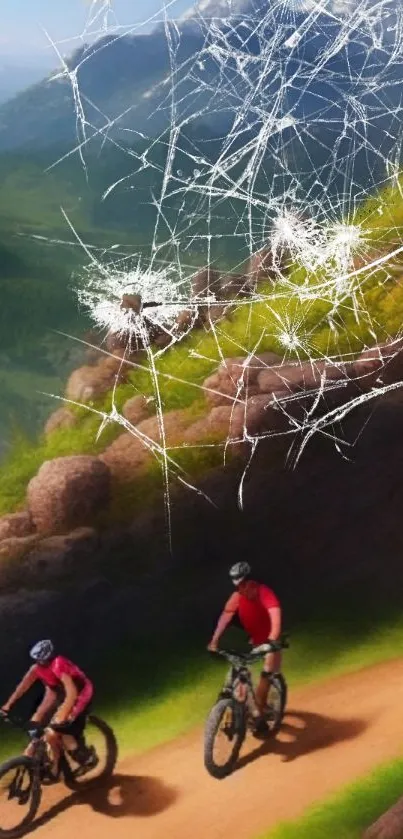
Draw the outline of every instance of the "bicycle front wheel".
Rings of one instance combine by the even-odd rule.
[[[238,705],[231,699],[220,699],[212,709],[206,723],[204,742],[204,764],[209,774],[218,779],[222,779],[232,772],[237,762],[240,750],[246,734],[245,713],[244,708]]]
[[[280,673],[273,676],[268,695],[265,717],[268,725],[270,734],[274,736],[280,729],[283,719],[287,702],[287,684],[283,674]]]
[[[39,776],[34,763],[29,757],[22,756],[9,760],[0,767],[0,839],[16,839],[23,836],[34,819],[39,807],[41,796],[41,786]]]

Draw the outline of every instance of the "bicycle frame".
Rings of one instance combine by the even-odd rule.
[[[20,719],[7,716],[3,718],[5,723],[11,724],[12,726],[21,730],[28,735],[29,740],[29,744],[25,752],[26,756],[30,758],[38,767],[40,771],[47,769],[47,765],[49,760],[48,745],[45,738],[45,730],[42,726],[26,722]],[[64,751],[63,743],[61,743],[61,752],[59,762],[59,768],[63,767]]]
[[[221,649],[217,649],[216,653],[226,659],[231,665],[229,670],[222,690],[219,695],[219,698],[233,698],[239,705],[244,707],[249,715],[258,712],[252,676],[249,665],[259,660],[269,652],[273,652],[288,647],[288,642],[285,635],[279,643],[271,642],[259,646],[255,648],[249,653],[238,653],[234,651],[228,651]]]
[[[227,674],[222,691],[220,693],[220,698],[232,698],[240,705],[244,706],[248,713],[252,714],[253,710],[257,710],[255,694],[250,668],[243,664],[238,665],[232,664]]]

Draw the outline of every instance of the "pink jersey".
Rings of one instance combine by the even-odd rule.
[[[74,718],[78,716],[84,710],[91,700],[94,692],[92,683],[79,667],[63,656],[57,656],[47,665],[36,664],[33,668],[36,677],[42,681],[44,685],[53,689],[63,689],[62,676],[66,675],[72,678],[78,691],[78,696],[71,713]]]

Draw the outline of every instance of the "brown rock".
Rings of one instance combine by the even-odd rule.
[[[125,432],[118,437],[100,456],[100,460],[108,467],[112,476],[120,481],[129,481],[133,479],[138,471],[142,469],[149,459],[150,455],[149,450],[139,437],[135,436],[133,433]]]
[[[184,440],[190,444],[200,443],[204,440],[212,437],[218,442],[224,442],[228,440],[244,440],[248,435],[253,436],[264,431],[285,431],[290,427],[287,417],[273,405],[269,396],[261,394],[249,397],[245,403],[238,402],[227,406],[218,406],[212,409],[208,415],[190,426],[184,433]]]
[[[180,311],[175,320],[175,329],[178,334],[186,333],[191,329],[197,326],[201,326],[201,323],[197,312],[196,312],[191,309]]]
[[[219,406],[213,409],[205,417],[201,418],[186,429],[183,436],[184,442],[190,444],[195,444],[200,443],[207,439],[212,437],[219,442],[223,442],[228,439],[233,411],[233,406]]]
[[[170,345],[173,339],[170,331],[161,329],[162,330],[157,330],[153,341],[156,347],[161,348],[165,348]]]
[[[8,559],[13,561],[20,560],[23,556],[27,555],[30,549],[35,545],[39,538],[37,534],[23,537],[10,537],[1,541],[0,544],[0,570],[2,569],[3,561]]]
[[[229,308],[227,304],[217,303],[213,303],[205,307],[201,307],[200,311],[203,323],[207,325],[216,323],[217,322],[225,317],[230,317],[230,313]]]
[[[373,824],[363,835],[363,839],[403,839],[403,797]]]
[[[362,391],[370,390],[376,385],[382,369],[382,363],[379,358],[373,358],[361,356],[350,365],[346,365],[346,371],[349,378],[355,381]]]
[[[30,514],[27,512],[20,512],[12,514],[6,515],[0,518],[0,541],[14,537],[25,537],[31,535],[34,529]]]
[[[208,421],[211,433],[215,435],[218,434],[223,430],[225,430],[225,437],[226,437],[230,428],[234,411],[233,406],[217,406],[211,410],[208,416]]]
[[[248,265],[247,272],[252,289],[255,289],[259,281],[269,278],[273,278],[276,268],[282,267],[280,265],[275,266],[273,255],[271,248],[265,247],[250,257]]]
[[[267,368],[278,367],[282,365],[282,360],[280,356],[272,352],[266,352],[258,355],[254,355],[247,359],[244,357],[235,357],[227,359],[220,364],[219,371],[221,375],[225,373],[229,376],[236,382],[241,379],[248,386],[256,385],[259,373]]]
[[[351,273],[366,268],[369,270],[373,270],[372,266],[374,262],[385,257],[387,253],[386,247],[382,249],[376,248],[372,248],[361,254],[359,253],[354,254],[352,261]],[[387,270],[387,263],[383,263],[383,268]]]
[[[127,375],[128,369],[126,365],[122,365],[122,359],[108,356],[104,357],[94,366],[84,366],[74,371],[69,378],[66,389],[66,397],[74,402],[83,403],[88,403],[96,400],[112,389],[116,381],[120,382],[124,381]]]
[[[34,576],[38,573],[42,574],[44,572],[56,576],[65,571],[74,555],[74,551],[78,556],[77,549],[86,549],[87,551],[95,547],[97,538],[97,532],[94,528],[88,527],[81,527],[65,535],[54,535],[37,541],[26,557],[24,564],[27,575]]]
[[[322,387],[326,388],[326,382],[345,381],[346,376],[344,365],[335,365],[327,364],[321,360],[313,363],[309,362],[302,364],[297,363],[295,364],[283,365],[275,369],[269,369],[259,372],[257,378],[260,391],[264,393],[268,393],[284,394],[299,391],[304,392]]]
[[[163,445],[163,437],[158,416],[153,416],[141,421],[136,427],[136,432],[128,432],[121,435],[100,455],[100,459],[108,466],[113,476],[121,481],[130,481],[144,466],[153,455],[153,443]],[[183,411],[177,410],[164,414],[163,425],[166,446],[183,444],[185,430],[191,425],[191,420]]]
[[[265,431],[279,432],[283,432],[289,429],[290,425],[289,421],[282,411],[275,407],[271,399],[265,394],[253,396],[247,401],[246,411],[241,412],[241,406],[237,406],[237,413],[236,418],[238,424],[233,426],[234,430],[239,438],[245,437],[245,430],[248,435],[254,436]]]
[[[26,584],[26,574],[24,568],[24,563],[38,540],[38,535],[32,535],[23,537],[11,537],[0,542],[0,589],[7,589],[9,586],[21,588]]]
[[[195,302],[199,301],[198,314],[200,321],[208,326],[209,322],[213,323],[227,315],[231,307],[235,305],[238,298],[249,294],[251,289],[249,276],[241,274],[222,274],[219,270],[207,267],[195,274],[191,281],[191,295]],[[211,298],[210,303],[207,298]]]
[[[274,353],[268,352],[253,356],[249,359],[237,357],[225,359],[214,374],[206,379],[204,383],[205,395],[208,402],[213,405],[230,405],[235,398],[243,400],[247,396],[259,394],[258,378],[259,372],[274,365],[281,366],[281,358]]]
[[[233,404],[236,400],[243,399],[244,395],[244,387],[238,385],[237,380],[230,377],[225,371],[217,372],[206,379],[203,384],[204,391],[207,402],[211,405],[218,406],[227,406]],[[252,393],[258,392],[258,388],[254,386]]]
[[[109,504],[111,485],[109,471],[105,463],[95,457],[80,455],[79,456],[61,457],[44,463],[37,474],[29,483],[27,494],[28,504],[34,525],[40,533],[64,533],[83,525],[87,525]]]
[[[136,344],[135,349],[140,349],[138,341],[133,338],[131,338],[129,334],[117,334],[112,332],[108,332],[105,343],[106,349],[107,351],[116,355],[120,352],[124,353],[127,349],[130,342],[131,345]]]
[[[208,296],[212,295],[219,297],[221,272],[210,267],[206,267],[195,274],[191,280],[191,289],[192,297],[203,300]]]
[[[124,294],[121,302],[120,307],[123,309],[131,310],[138,314],[140,313],[142,306],[142,302],[140,294]]]
[[[101,338],[99,332],[94,330],[90,329],[83,334],[82,339],[86,343],[85,350],[85,357],[87,364],[92,365],[96,364],[102,355],[102,352],[100,348]]]
[[[143,395],[137,395],[126,401],[123,406],[122,411],[123,415],[131,424],[135,426],[150,415],[149,403]]]
[[[61,429],[74,427],[77,423],[77,418],[68,407],[61,407],[51,414],[46,423],[44,431],[47,437],[51,435],[55,431]]]
[[[245,274],[235,274],[222,274],[220,281],[220,298],[224,300],[228,303],[236,302],[238,297],[242,297],[249,296],[252,290],[249,276]]]
[[[388,385],[403,380],[403,339],[399,339],[364,351],[358,358],[355,363],[357,369],[365,363],[369,373],[371,362],[373,365],[373,372],[374,380],[380,379],[379,384]]]
[[[172,445],[181,442],[185,430],[191,423],[191,419],[181,410],[176,410],[165,413],[163,419],[163,432],[166,445]],[[156,442],[161,443],[163,439],[162,431],[159,417],[156,415],[143,421],[139,424],[137,429],[144,437]]]

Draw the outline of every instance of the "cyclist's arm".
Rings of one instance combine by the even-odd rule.
[[[261,585],[259,589],[259,594],[261,603],[267,611],[269,615],[271,627],[268,641],[278,641],[281,635],[282,617],[282,612],[280,603],[273,591],[264,585]]]
[[[59,678],[63,685],[65,692],[65,699],[58,709],[53,721],[58,724],[61,724],[67,721],[76,702],[78,696],[78,692],[73,680],[68,674],[61,674]]]
[[[234,593],[227,602],[219,619],[213,636],[208,646],[209,649],[213,650],[217,649],[219,640],[227,627],[231,622],[238,609],[239,601],[239,597],[237,593]]]
[[[25,675],[13,693],[9,698],[6,703],[3,704],[1,710],[7,713],[11,710],[12,706],[21,698],[22,698],[35,682],[37,679],[36,668],[34,664]]]
[[[281,607],[273,607],[268,609],[269,616],[271,621],[271,628],[269,640],[272,641],[278,641],[280,637],[281,633]]]
[[[48,686],[47,686],[45,690],[45,694],[43,699],[36,711],[31,717],[31,721],[34,722],[40,723],[45,717],[57,700],[57,693]]]

